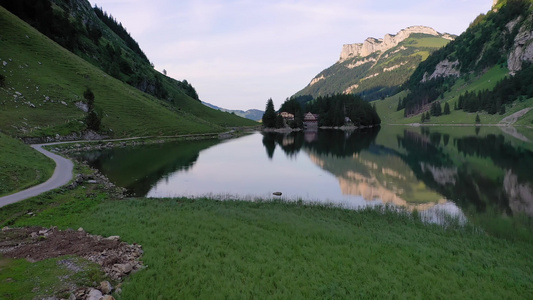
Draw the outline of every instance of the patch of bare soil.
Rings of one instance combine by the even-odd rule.
[[[0,233],[0,252],[3,256],[11,258],[22,258],[33,262],[68,255],[74,255],[82,257],[100,265],[107,276],[115,281],[120,281],[129,274],[143,268],[140,258],[143,253],[142,246],[135,244],[130,244],[120,241],[120,237],[114,236],[105,238],[101,236],[89,234],[82,229],[74,230],[59,230],[55,227],[49,228],[34,227],[18,228],[12,228],[4,227]]]

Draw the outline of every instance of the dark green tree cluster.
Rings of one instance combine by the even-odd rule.
[[[177,84],[184,92],[186,94],[192,98],[196,100],[199,100],[199,97],[195,89],[187,80],[182,80],[184,81],[177,81]]]
[[[44,34],[68,50],[73,51],[78,48],[80,42],[79,40],[80,36],[79,32],[85,28],[80,20],[74,20],[73,24],[69,19],[69,12],[59,13],[54,11],[50,0],[0,0],[0,5]]]
[[[99,131],[100,129],[101,121],[102,117],[102,113],[97,112],[97,110],[95,107],[95,103],[94,105],[95,98],[94,94],[91,89],[87,88],[84,92],[83,95],[87,105],[88,109],[86,120],[87,129],[95,131]]]
[[[381,120],[377,113],[370,104],[357,95],[347,94],[335,94],[337,95],[323,97],[319,97],[313,101],[308,103],[305,110],[319,115],[319,126],[340,126],[345,125],[345,117],[349,118],[355,126],[369,126],[381,124]]]
[[[467,112],[472,112],[485,111],[490,114],[494,114],[498,113],[503,114],[506,112],[505,105],[517,100],[533,97],[533,64],[523,66],[523,69],[512,76],[506,78],[497,83],[492,91],[486,90],[476,92],[467,92],[460,96],[458,100],[457,109],[461,109]]]
[[[100,8],[95,5],[94,10],[95,13],[101,21],[105,24],[123,40],[129,48],[141,57],[145,62],[149,62],[149,60],[141,49],[137,42],[136,42],[122,25],[121,23],[116,20],[113,16],[108,14]]]
[[[286,112],[290,113],[294,115],[294,121],[290,121],[288,124],[291,128],[303,128],[303,124],[304,114],[303,107],[296,97],[291,97],[290,99],[286,99],[286,100],[281,106],[279,110],[281,112]]]
[[[431,117],[429,111],[425,113],[422,113],[421,116],[421,123],[423,123],[427,121],[430,121]]]
[[[438,99],[440,95],[447,91],[454,82],[454,78],[446,78],[440,77],[435,79],[421,83],[412,87],[409,94],[405,97],[399,100],[397,110],[405,109],[404,116],[416,115],[428,104],[433,102]]]
[[[440,104],[437,100],[436,102],[433,102],[430,109],[430,112],[432,116],[438,116],[442,115],[442,109]]]

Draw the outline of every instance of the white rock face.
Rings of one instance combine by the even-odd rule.
[[[434,79],[438,77],[444,77],[453,76],[458,77],[460,76],[460,72],[457,68],[459,64],[459,60],[451,62],[446,59],[446,60],[442,61],[435,66],[435,71],[430,75],[428,77],[428,73],[425,73],[422,82],[426,82],[426,81]]]
[[[508,68],[511,74],[513,74],[518,71],[521,70],[523,62],[528,61],[530,62],[533,61],[533,32],[524,24],[520,29],[518,33],[515,38],[513,47],[508,57]],[[511,24],[508,24],[508,27],[515,26]]]
[[[356,57],[365,57],[373,53],[380,51],[385,51],[394,47],[407,38],[412,34],[418,33],[427,34],[435,36],[440,36],[442,35],[432,28],[425,26],[412,26],[399,31],[396,35],[386,34],[383,39],[367,38],[364,43],[348,44],[343,45],[340,57],[341,62],[349,58]],[[452,36],[446,35],[450,38]]]
[[[325,79],[325,78],[322,74],[320,77],[316,77],[313,79],[312,80],[309,85],[311,86],[320,81],[321,80]]]

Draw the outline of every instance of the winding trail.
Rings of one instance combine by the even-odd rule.
[[[135,137],[114,139],[96,140],[86,140],[72,141],[56,142],[41,144],[34,144],[30,146],[53,160],[56,165],[52,177],[45,182],[13,194],[2,197],[0,197],[0,208],[4,206],[30,198],[65,185],[73,178],[73,163],[71,160],[58,155],[44,149],[43,146],[47,146],[60,144],[64,144],[86,142],[105,142],[122,141],[151,138],[169,138],[192,137],[206,137],[215,135],[222,136],[220,135],[231,133],[232,131],[222,133],[215,133],[193,134],[170,136],[155,136]]]
[[[511,126],[518,121],[518,119],[525,115],[527,113],[533,108],[529,107],[521,110],[506,117],[502,119],[499,123],[501,125],[507,126]]]
[[[52,143],[48,144],[37,144],[30,146],[53,160],[56,164],[53,175],[45,182],[22,191],[6,196],[0,198],[0,207],[2,207],[28,198],[33,197],[48,191],[62,186],[68,183],[73,178],[73,162],[70,160],[59,155],[53,153],[42,148],[45,145],[52,145],[56,143]]]

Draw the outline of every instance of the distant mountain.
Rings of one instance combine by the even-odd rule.
[[[386,34],[383,39],[368,38],[362,43],[343,45],[339,60],[333,65],[321,72],[303,89],[293,96],[309,95],[314,98],[322,96],[341,93],[348,94],[358,94],[369,101],[389,96],[395,93],[400,85],[406,82],[420,62],[424,61],[431,53],[447,44],[454,36],[447,34],[442,34],[429,27],[421,26],[412,26],[399,31],[396,35]]]
[[[231,110],[222,108],[203,101],[202,100],[202,104],[203,104],[213,109],[214,109],[225,112],[232,113],[238,116],[255,121],[259,121],[261,120],[264,113],[265,112],[260,110],[254,109],[250,109],[246,111],[240,110]]]

